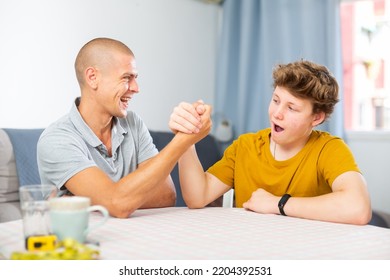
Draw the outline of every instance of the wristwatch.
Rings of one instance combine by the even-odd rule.
[[[288,194],[284,194],[281,198],[278,204],[278,207],[281,215],[286,216],[285,212],[284,211],[284,207],[288,200],[288,199],[292,196]]]

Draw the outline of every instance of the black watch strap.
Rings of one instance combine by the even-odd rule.
[[[285,212],[284,211],[284,207],[288,200],[288,199],[292,196],[288,194],[284,194],[281,198],[278,204],[278,207],[281,215],[286,216]]]

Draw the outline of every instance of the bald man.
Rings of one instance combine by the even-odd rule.
[[[203,103],[195,108],[201,117],[195,121],[199,131],[195,137],[182,133],[177,133],[169,144],[159,153],[156,148],[147,128],[141,118],[133,112],[128,110],[128,103],[139,90],[137,81],[138,73],[134,54],[124,43],[108,38],[96,38],[85,44],[78,53],[75,63],[76,76],[80,87],[80,97],[76,98],[69,113],[52,124],[43,132],[38,143],[38,166],[42,183],[56,185],[62,195],[74,195],[91,197],[92,203],[105,206],[113,217],[128,218],[136,209],[174,206],[176,197],[175,188],[170,174],[180,156],[190,147],[203,138],[209,133],[211,126],[210,116],[211,108]],[[195,110],[193,105],[187,110]],[[194,111],[192,115],[197,115]]]

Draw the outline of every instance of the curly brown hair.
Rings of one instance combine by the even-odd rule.
[[[332,114],[335,104],[339,101],[338,94],[339,87],[335,78],[325,66],[304,60],[298,61],[286,64],[277,64],[273,71],[273,87],[276,88],[277,86],[285,88],[295,97],[307,99],[311,100],[313,105],[313,113],[325,112],[325,121]]]

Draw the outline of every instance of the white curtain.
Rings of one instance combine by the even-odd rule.
[[[286,63],[302,59],[307,59],[327,66],[339,82],[340,88],[340,101],[337,105],[331,119],[319,128],[328,131],[343,138],[342,89],[342,72],[339,6],[339,0],[225,0],[223,4],[223,17],[221,34],[218,53],[216,91],[214,110],[217,114],[222,113],[232,121],[234,127],[235,137],[243,133],[250,132],[269,127],[268,108],[272,93],[272,70],[276,63]]]

